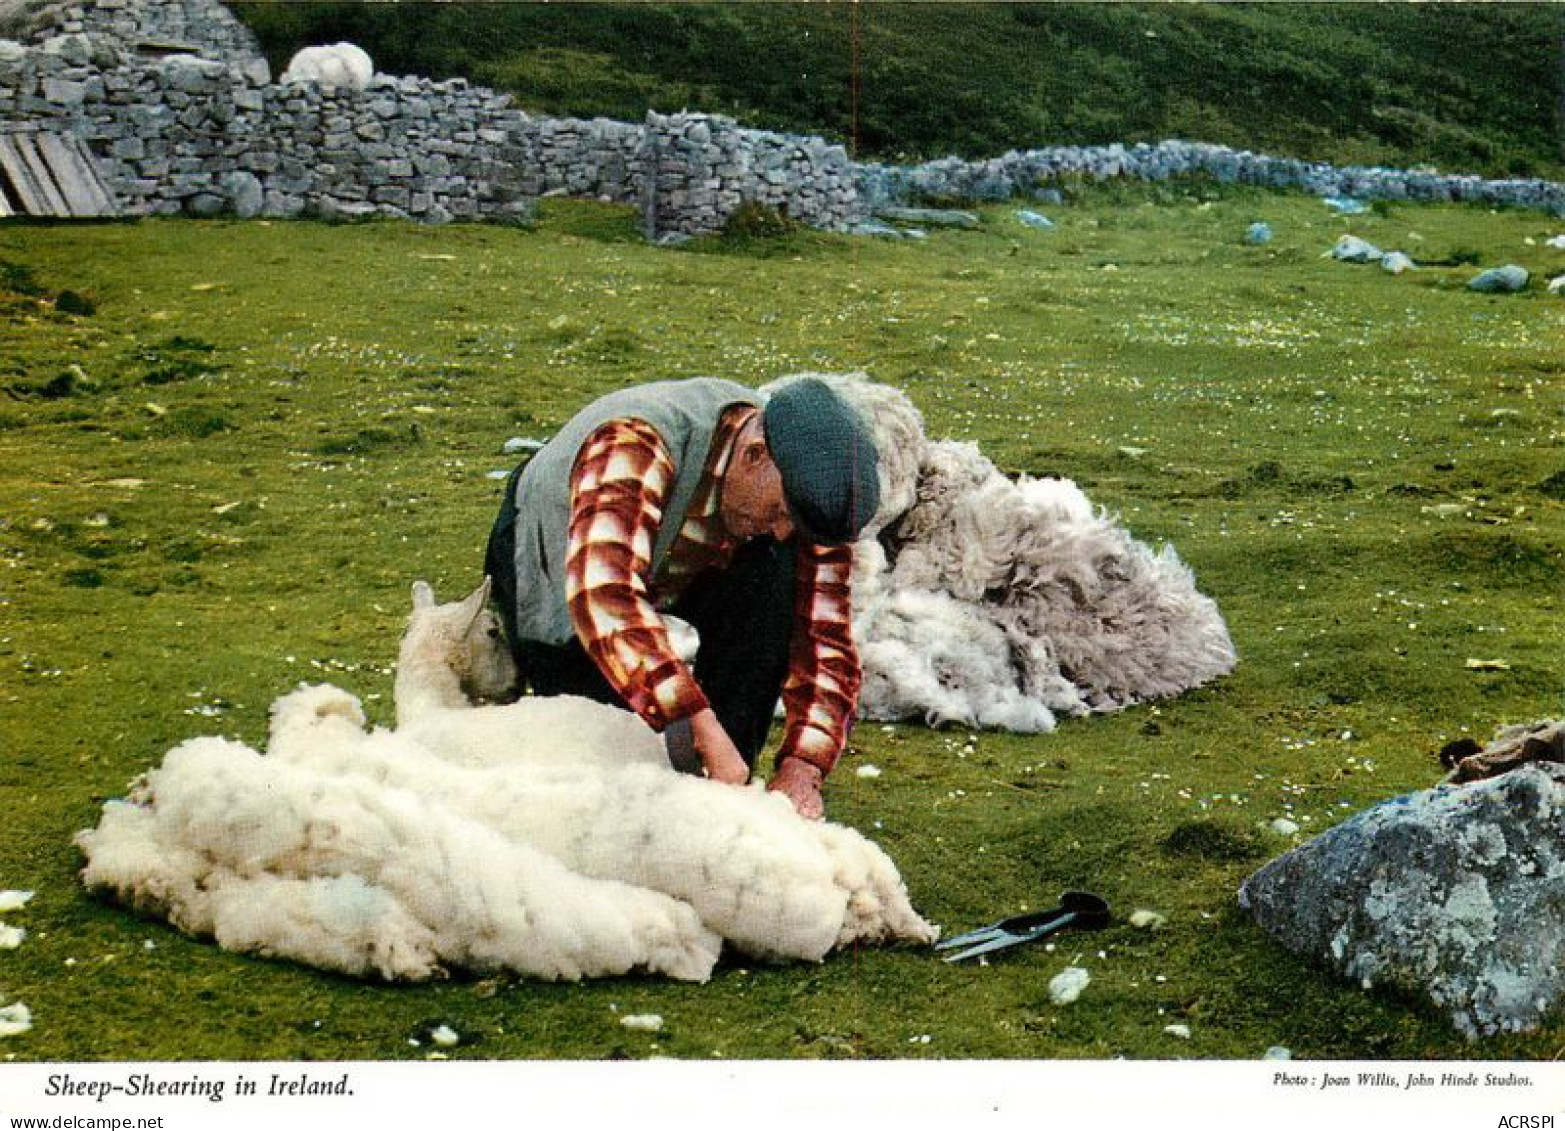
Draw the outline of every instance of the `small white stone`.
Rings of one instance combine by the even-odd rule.
[[[1081,967],[1071,966],[1062,971],[1051,980],[1048,987],[1051,1000],[1057,1005],[1069,1004],[1075,1001],[1090,982],[1090,976],[1087,970]]]
[[[459,1043],[460,1039],[459,1034],[447,1025],[442,1024],[430,1033],[430,1039],[437,1045],[444,1047],[452,1047]]]
[[[1291,1050],[1283,1046],[1275,1045],[1268,1048],[1262,1056],[1262,1060],[1282,1061],[1291,1060],[1292,1056]]]
[[[1139,929],[1156,930],[1164,926],[1167,921],[1166,916],[1154,911],[1146,909],[1138,909],[1132,913],[1129,919],[1130,925]]]
[[[1188,1025],[1182,1024],[1171,1024],[1164,1027],[1164,1032],[1175,1037],[1186,1040],[1190,1039],[1191,1031]]]
[[[32,1026],[32,1015],[25,1003],[17,1002],[0,1009],[0,1038],[16,1036],[29,1031]]]
[[[1286,818],[1279,817],[1272,821],[1270,827],[1273,832],[1281,836],[1292,836],[1299,832],[1300,826],[1296,823]]]
[[[855,772],[857,777],[867,779],[879,778],[882,774],[881,768],[871,764],[866,764],[857,768]]]
[[[0,892],[0,912],[7,912],[20,910],[35,894],[31,891],[5,890]]]
[[[0,922],[0,950],[14,950],[20,946],[26,934],[26,929],[18,927],[10,927]]]
[[[621,1018],[621,1025],[632,1030],[651,1032],[658,1032],[662,1030],[664,1022],[662,1017],[657,1014],[633,1014]]]

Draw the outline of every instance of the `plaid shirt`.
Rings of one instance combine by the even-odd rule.
[[[585,441],[573,469],[565,589],[574,628],[589,655],[630,707],[657,731],[710,705],[687,665],[676,656],[658,609],[670,607],[697,574],[729,563],[738,547],[718,518],[718,488],[740,431],[757,410],[747,405],[726,411],[715,432],[708,462],[659,578],[650,577],[653,548],[676,472],[663,438],[646,422],[627,418],[603,425]],[[841,753],[856,704],[862,674],[851,633],[851,548],[817,546],[800,538],[797,543],[796,617],[783,696],[787,729],[777,759],[797,755],[827,773]]]

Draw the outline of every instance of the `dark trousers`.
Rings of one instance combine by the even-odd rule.
[[[668,612],[693,625],[701,638],[693,674],[747,765],[753,766],[766,741],[787,673],[794,616],[795,548],[792,542],[780,544],[765,536],[742,546],[727,569],[701,574]],[[536,695],[574,694],[625,707],[577,639],[560,646],[518,639],[516,627],[512,485],[508,484],[505,504],[487,545],[486,570],[494,583],[492,591],[521,674]],[[701,768],[689,750],[688,726],[675,725],[666,736],[676,768],[696,773]]]

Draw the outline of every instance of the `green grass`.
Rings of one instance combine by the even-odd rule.
[[[0,226],[0,751],[0,887],[37,890],[27,909],[4,917],[30,934],[0,960],[0,1002],[27,1001],[35,1028],[0,1045],[15,1060],[423,1058],[418,1034],[443,1021],[469,1039],[451,1055],[482,1058],[1254,1058],[1275,1044],[1301,1057],[1552,1059],[1565,1047],[1565,1027],[1470,1045],[1425,1004],[1366,993],[1280,951],[1235,908],[1239,881],[1289,844],[1264,827],[1288,814],[1311,835],[1375,801],[1435,783],[1445,740],[1565,711],[1559,625],[1565,586],[1564,302],[1541,289],[1499,298],[1462,289],[1475,266],[1432,268],[1401,277],[1321,258],[1343,230],[1433,261],[1464,247],[1546,277],[1565,269],[1565,255],[1543,244],[1560,226],[1530,213],[1407,207],[1343,221],[1313,199],[1196,187],[1081,191],[1041,233],[992,208],[980,229],[896,244],[807,233],[668,251],[642,245],[626,211],[547,201],[536,229],[198,221]],[[1172,542],[1225,613],[1242,658],[1233,676],[1181,698],[1022,737],[864,724],[827,790],[830,815],[873,835],[896,859],[921,910],[953,931],[1052,902],[1063,888],[1091,887],[1112,901],[1116,925],[979,967],[946,965],[919,949],[858,950],[806,968],[727,961],[702,988],[631,977],[576,986],[460,977],[429,986],[377,986],[223,952],[85,894],[70,837],[178,740],[209,732],[261,743],[268,704],[302,679],[339,682],[388,723],[391,665],[414,578],[452,595],[476,582],[508,436],[545,436],[589,397],[629,382],[707,372],[754,383],[804,369],[862,369],[909,392],[935,435],[975,440],[1010,472],[1067,474],[1146,542]],[[1048,980],[1075,960],[1094,978],[1075,1006],[1050,1005]],[[624,1012],[661,1013],[663,1033],[632,1033],[616,1023]],[[1278,233],[1269,247],[1243,246],[1245,227],[1264,217]],[[1125,925],[1137,907],[1168,916],[1158,932]],[[94,314],[61,313],[63,291],[92,296]],[[1467,671],[1468,658],[1505,660],[1508,671]]]

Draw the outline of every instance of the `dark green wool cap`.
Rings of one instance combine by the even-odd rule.
[[[879,487],[876,452],[869,432],[857,414],[822,380],[803,378],[786,384],[771,395],[763,411],[764,432],[769,452],[780,472],[784,493],[794,522],[804,536],[819,544],[836,545],[855,540],[879,507]]]

